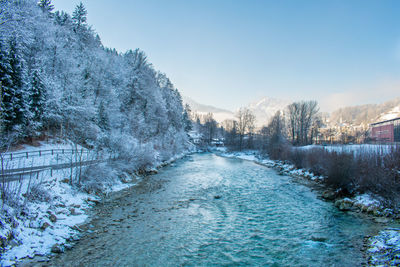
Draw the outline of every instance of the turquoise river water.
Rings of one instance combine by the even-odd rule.
[[[48,264],[58,266],[359,266],[365,264],[366,260],[361,250],[365,236],[375,234],[382,226],[361,215],[345,213],[337,210],[332,203],[321,200],[315,191],[303,181],[286,176],[279,175],[272,169],[244,160],[223,158],[212,154],[195,154],[164,168],[157,174],[146,177],[139,185],[118,194],[96,208],[98,213],[88,227],[88,233],[70,250],[52,259]]]

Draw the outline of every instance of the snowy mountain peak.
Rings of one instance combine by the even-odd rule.
[[[250,103],[249,106],[249,108],[254,108],[262,106],[262,107],[274,105],[273,106],[279,105],[279,106],[288,104],[288,101],[280,99],[273,98],[264,96],[260,99]]]
[[[250,103],[247,107],[253,112],[256,117],[256,124],[259,128],[260,127],[267,124],[273,115],[279,110],[283,110],[290,102],[286,100],[273,98],[264,96],[260,99]]]
[[[191,108],[192,111],[197,113],[201,115],[204,115],[208,113],[213,113],[214,119],[218,122],[220,123],[228,119],[230,120],[235,119],[234,113],[231,111],[208,105],[201,104],[197,102],[189,97],[185,96],[182,96],[184,104],[188,104]]]

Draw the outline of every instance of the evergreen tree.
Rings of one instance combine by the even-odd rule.
[[[63,26],[69,23],[70,25],[71,23],[71,18],[69,14],[63,11],[56,11],[55,13],[55,17],[54,19],[57,25]]]
[[[0,81],[1,97],[0,101],[1,105],[1,127],[0,132],[7,132],[11,131],[12,127],[13,119],[13,114],[12,99],[14,94],[12,84],[10,73],[11,73],[11,68],[9,63],[8,54],[5,49],[2,41],[0,39]]]
[[[102,129],[106,131],[109,131],[110,129],[110,125],[109,120],[104,103],[104,101],[101,101],[99,106],[98,109],[97,116],[98,114],[97,122],[98,126]]]
[[[192,127],[192,122],[190,118],[191,110],[190,106],[187,104],[185,104],[185,106],[183,114],[183,123],[185,132],[188,132],[192,130],[193,126]]]
[[[12,107],[13,111],[12,112],[12,116],[11,120],[13,121],[13,126],[20,125],[22,126],[26,121],[24,119],[24,113],[26,109],[24,98],[23,89],[24,91],[23,84],[23,69],[21,59],[21,55],[20,55],[17,47],[17,43],[15,38],[11,38],[9,44],[9,53],[8,55],[10,68],[10,72],[11,88],[10,93],[12,94],[11,99]]]
[[[79,28],[86,23],[87,19],[87,11],[81,1],[80,4],[76,6],[75,10],[73,13],[72,18],[73,22],[77,25],[77,28]]]
[[[51,17],[53,14],[51,13],[54,8],[54,5],[52,5],[51,0],[40,0],[38,4],[38,5],[42,10],[44,13],[48,13]]]
[[[41,125],[42,125],[46,102],[46,96],[45,87],[42,81],[41,75],[37,69],[33,73],[30,89],[29,96],[30,101],[29,104],[29,108],[31,115],[32,121],[36,123],[36,125],[35,130],[39,130],[40,126]]]

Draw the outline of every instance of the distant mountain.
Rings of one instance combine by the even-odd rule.
[[[198,113],[203,115],[209,113],[213,113],[214,119],[218,122],[220,123],[227,119],[234,119],[234,112],[228,110],[215,107],[214,106],[201,104],[197,102],[189,97],[185,96],[182,97],[184,104],[188,104],[191,108],[191,110]]]
[[[260,99],[251,103],[247,106],[253,113],[256,117],[256,126],[259,127],[263,126],[268,124],[270,120],[273,116],[278,110],[283,110],[287,107],[286,106],[290,104],[290,102],[286,100],[272,98],[266,97],[264,97]]]
[[[246,106],[249,110],[251,110],[256,117],[256,126],[260,127],[267,124],[274,114],[279,110],[283,110],[291,102],[284,100],[266,97],[260,99],[251,103]],[[208,105],[201,104],[186,96],[183,96],[183,100],[184,104],[189,104],[192,110],[200,114],[213,113],[214,117],[218,122],[222,122],[227,119],[235,119],[235,113],[231,111]]]
[[[380,104],[370,104],[341,108],[333,112],[330,117],[329,122],[330,126],[339,125],[345,123],[351,125],[367,125],[371,123],[392,119],[400,117],[400,97]]]

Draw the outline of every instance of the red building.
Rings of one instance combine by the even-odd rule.
[[[400,142],[400,118],[396,118],[396,119],[389,120],[372,124],[371,125],[371,137],[374,141],[381,142]]]

